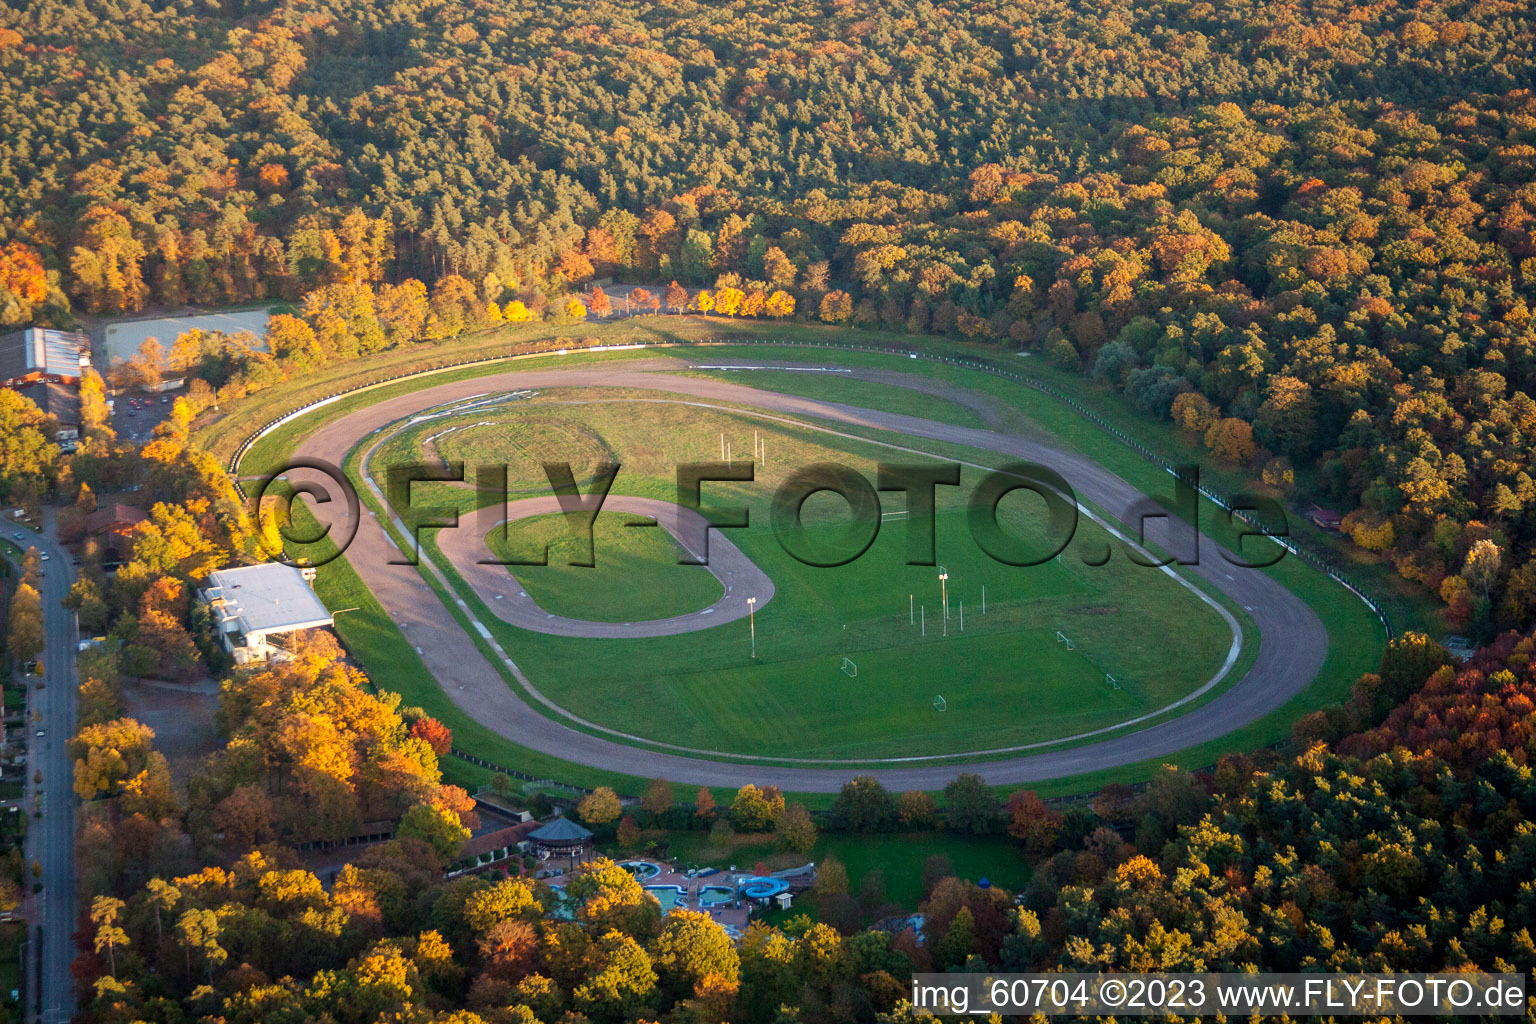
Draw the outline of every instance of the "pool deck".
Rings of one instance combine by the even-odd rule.
[[[700,890],[711,887],[734,888],[736,878],[750,876],[749,872],[716,872],[710,875],[690,877],[659,864],[661,870],[656,875],[639,879],[641,886],[672,886],[683,890],[680,906],[704,913],[736,935],[746,930],[750,916],[750,901],[744,901],[749,906],[738,907],[731,903],[715,906],[704,906],[699,903]],[[552,886],[562,887],[573,877],[569,873],[545,880]]]

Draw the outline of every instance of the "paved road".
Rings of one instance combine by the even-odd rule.
[[[458,625],[414,567],[389,564],[398,554],[377,522],[365,512],[347,558],[415,646],[447,694],[479,721],[516,743],[579,763],[642,777],[662,776],[681,783],[735,786],[748,782],[777,785],[791,792],[832,792],[857,771],[850,767],[790,767],[709,759],[634,747],[572,728],[531,708],[505,681]],[[445,384],[387,400],[345,416],[303,441],[297,453],[342,464],[348,452],[368,435],[420,410],[486,393],[529,388],[570,387],[649,389],[750,406],[793,417],[811,417],[984,449],[1051,467],[1064,476],[1083,500],[1106,510],[1128,510],[1144,498],[1134,487],[1085,458],[1029,438],[747,388],[729,382],[676,376],[662,372],[687,365],[673,359],[642,363],[517,371]],[[972,768],[993,784],[1026,783],[1092,771],[1166,755],[1224,735],[1269,713],[1300,693],[1320,669],[1327,651],[1327,630],[1308,606],[1264,573],[1231,568],[1214,543],[1202,537],[1202,564],[1186,569],[1245,607],[1259,628],[1260,642],[1254,665],[1244,677],[1208,703],[1161,724],[1079,746],[983,762]],[[955,776],[956,766],[914,759],[900,766],[883,766],[869,772],[897,790],[940,788]]]
[[[61,606],[75,576],[68,552],[53,539],[54,510],[45,508],[45,532],[41,535],[25,529],[26,540],[15,542],[22,547],[33,546],[51,556],[44,567],[41,595],[45,621],[44,690],[33,690],[32,701],[42,722],[27,721],[32,745],[29,752],[27,809],[32,809],[32,792],[40,792],[44,817],[32,820],[27,839],[28,860],[42,863],[42,968],[40,989],[30,984],[35,975],[29,975],[29,989],[36,1000],[30,1009],[44,1022],[67,1021],[74,1012],[74,983],[69,969],[75,955],[73,936],[77,923],[74,834],[76,799],[73,790],[73,770],[66,746],[77,725],[75,660],[77,637],[74,614]],[[43,777],[40,787],[30,780],[37,769]],[[17,528],[8,523],[5,527],[9,540]],[[26,969],[37,970],[30,959]],[[37,738],[39,728],[46,734]]]

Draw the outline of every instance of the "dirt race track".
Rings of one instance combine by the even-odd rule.
[[[711,758],[642,748],[579,730],[535,709],[501,675],[439,599],[415,566],[390,563],[401,556],[366,507],[346,557],[420,654],[446,693],[469,714],[510,741],[569,761],[642,778],[660,776],[679,783],[728,786],[773,784],[792,792],[834,792],[853,774],[872,774],[893,791],[942,789],[960,770],[954,760],[919,759],[818,767]],[[611,365],[510,371],[426,388],[349,414],[302,441],[295,453],[343,465],[349,452],[371,434],[421,410],[488,393],[531,388],[571,387],[648,389],[755,408],[772,414],[875,428],[917,438],[964,445],[1043,465],[1063,475],[1083,501],[1118,515],[1144,499],[1139,490],[1088,460],[1031,438],[752,389],[731,383],[666,373],[688,366],[682,360],[650,360]],[[1150,726],[1081,745],[977,762],[967,767],[995,785],[1027,783],[1105,769],[1164,756],[1222,736],[1259,719],[1299,694],[1321,669],[1329,645],[1326,627],[1306,604],[1265,573],[1233,567],[1209,538],[1201,537],[1200,564],[1184,568],[1245,609],[1259,630],[1259,649],[1249,672],[1219,695],[1198,707]],[[460,571],[492,568],[463,561],[483,531],[457,530],[453,559]],[[912,377],[919,389],[934,393],[933,380]],[[296,471],[289,479],[325,481],[308,471]],[[956,388],[952,396],[963,405],[975,397]],[[337,502],[315,508],[324,520]],[[1148,538],[1155,541],[1155,520],[1147,520]]]

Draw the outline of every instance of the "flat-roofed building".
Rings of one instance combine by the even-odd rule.
[[[43,414],[52,417],[57,426],[53,437],[68,451],[73,451],[80,434],[81,418],[81,405],[79,389],[76,384],[38,380],[15,385],[11,389],[31,400]]]
[[[302,630],[331,626],[333,619],[312,588],[314,569],[302,569],[277,562],[214,571],[209,575],[208,584],[199,594],[211,609],[221,640],[237,665],[259,664],[271,660],[285,660],[291,656],[283,641],[286,635]]]
[[[34,327],[0,336],[0,386],[14,387],[38,381],[77,384],[90,364],[89,338],[84,333]]]
[[[90,364],[90,340],[82,333],[35,327],[0,335],[0,386],[16,390],[34,402],[44,414],[52,417],[58,424],[54,439],[71,452],[79,436],[80,420],[79,381]]]

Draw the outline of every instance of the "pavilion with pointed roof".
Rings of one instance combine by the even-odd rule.
[[[546,858],[570,858],[574,861],[588,859],[593,851],[593,833],[568,817],[559,816],[543,824],[537,829],[528,834],[527,839],[534,854]]]

